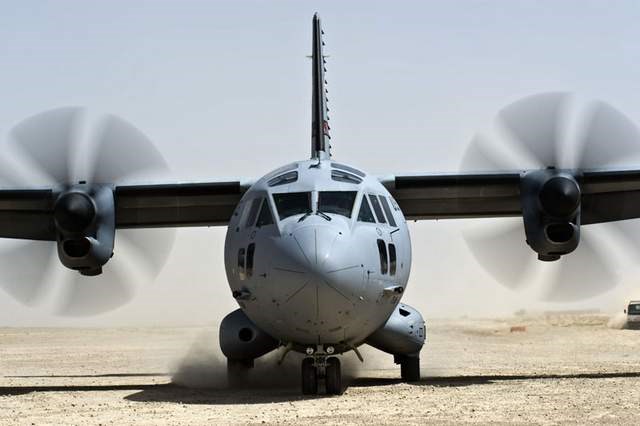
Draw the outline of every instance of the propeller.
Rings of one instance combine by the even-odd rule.
[[[571,94],[555,92],[538,94],[521,99],[507,106],[497,114],[497,132],[491,137],[477,135],[472,139],[463,157],[461,165],[462,172],[522,170],[522,164],[532,163],[532,169],[569,169],[574,176],[586,169],[620,166],[640,153],[640,133],[634,123],[622,113],[604,102],[593,102],[578,110]],[[464,236],[467,244],[475,258],[497,281],[511,289],[521,290],[535,276],[534,269],[551,270],[551,274],[544,273],[545,288],[540,297],[544,301],[567,302],[589,298],[608,291],[618,283],[615,254],[603,248],[602,238],[625,236],[633,249],[640,250],[635,239],[631,239],[627,223],[602,225],[599,231],[609,235],[596,237],[589,228],[582,227],[580,244],[575,251],[550,264],[536,261],[536,253],[527,246],[522,218],[514,222],[501,225],[489,232],[465,231]],[[575,209],[579,201],[579,190],[571,185],[571,181],[563,179],[549,179],[539,194],[540,205],[551,215],[560,216]]]
[[[22,188],[33,187],[34,176],[43,177],[50,186],[60,187],[84,181],[88,184],[117,183],[143,176],[166,176],[169,170],[166,161],[145,135],[123,119],[110,115],[102,117],[95,126],[87,126],[84,108],[68,107],[47,111],[26,119],[12,129],[6,148],[16,153],[11,169],[17,171],[20,176],[11,175],[1,176],[5,181]],[[18,301],[27,305],[39,305],[50,299],[54,313],[73,316],[98,314],[117,308],[131,299],[139,285],[153,280],[166,262],[174,240],[174,230],[117,230],[115,240],[114,256],[105,266],[103,273],[93,278],[63,267],[57,260],[56,241],[3,241],[0,250],[0,287]],[[84,194],[70,192],[61,197],[54,212],[56,223],[63,229],[75,232],[84,230],[95,215],[94,206]]]

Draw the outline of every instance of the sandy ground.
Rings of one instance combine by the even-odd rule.
[[[429,320],[429,342],[422,354],[423,381],[410,385],[401,383],[391,357],[366,348],[363,367],[352,355],[343,360],[347,374],[351,377],[349,387],[341,397],[301,397],[298,387],[298,361],[292,357],[283,366],[277,367],[273,356],[256,366],[250,390],[225,389],[223,361],[217,350],[216,327],[97,329],[0,329],[0,424],[162,424],[293,423],[297,424],[370,423],[535,423],[542,424],[593,423],[636,424],[640,410],[640,331],[622,330],[607,326],[607,317],[597,315],[555,315],[526,318]],[[510,332],[513,325],[526,325],[526,332]]]

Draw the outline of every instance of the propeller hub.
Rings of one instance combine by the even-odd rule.
[[[57,201],[54,208],[54,218],[58,227],[68,232],[80,232],[86,229],[93,222],[96,212],[95,205],[89,196],[82,192],[74,192],[66,192],[60,196]]]
[[[539,199],[543,209],[550,215],[556,217],[566,217],[572,215],[579,206],[581,193],[579,187],[575,181],[567,177],[557,176],[551,178],[545,182],[539,194]]]

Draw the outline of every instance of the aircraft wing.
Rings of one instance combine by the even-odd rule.
[[[188,183],[116,186],[113,192],[115,211],[115,228],[143,228],[226,225],[242,195],[246,189],[239,180],[198,183]],[[56,241],[54,206],[60,192],[53,189],[8,189],[0,191],[0,237]]]
[[[503,173],[451,174],[418,174],[396,175],[382,179],[402,210],[407,220],[417,220],[519,216],[523,214],[521,190],[524,172],[507,172]],[[580,188],[581,200],[581,225],[640,218],[640,170],[593,170],[584,172],[574,177]]]
[[[182,227],[187,226],[207,226],[226,225],[246,188],[240,181],[228,181],[226,182],[192,183],[156,185],[118,186],[115,191],[116,207],[116,228]]]

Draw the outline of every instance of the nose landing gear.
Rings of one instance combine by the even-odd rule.
[[[314,395],[319,393],[319,382],[324,381],[326,395],[340,395],[343,393],[341,368],[340,360],[336,357],[329,356],[325,353],[319,351],[314,354],[303,359],[301,371],[302,387],[302,393],[305,395]]]

